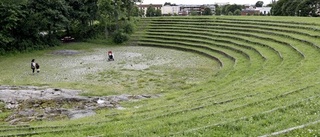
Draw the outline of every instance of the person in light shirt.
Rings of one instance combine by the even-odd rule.
[[[36,68],[36,66],[35,59],[32,59],[31,64],[32,73],[34,73]]]

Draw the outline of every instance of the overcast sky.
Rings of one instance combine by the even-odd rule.
[[[250,4],[254,5],[257,1],[263,1],[265,6],[266,5],[270,3],[271,3],[272,0],[143,0],[143,4],[164,4],[166,2],[170,2],[171,4],[175,3],[176,4],[213,4],[217,2],[218,3],[222,3],[229,2],[231,4]]]

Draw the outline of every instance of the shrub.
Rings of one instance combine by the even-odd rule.
[[[134,31],[134,27],[133,23],[129,22],[126,22],[125,26],[124,27],[124,32],[128,34],[132,34]]]
[[[5,50],[2,48],[0,48],[0,55],[4,55],[5,54]]]
[[[113,41],[118,44],[122,43],[126,41],[128,41],[129,38],[128,34],[124,33],[121,31],[117,31],[114,35]]]

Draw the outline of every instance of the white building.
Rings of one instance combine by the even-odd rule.
[[[148,7],[152,7],[156,9],[154,10],[159,10],[157,9],[161,10],[162,8],[162,4],[139,4],[141,5],[137,5],[140,10],[143,10],[144,14],[143,12],[143,15],[146,16],[146,12],[148,8]]]
[[[262,13],[264,15],[272,14],[271,13],[271,8],[273,7],[256,7],[256,10],[259,10],[261,14]]]
[[[180,11],[180,6],[176,5],[164,5],[161,9],[163,15],[178,15],[179,11]]]
[[[215,2],[214,6],[215,5],[222,6],[230,4],[230,2]]]

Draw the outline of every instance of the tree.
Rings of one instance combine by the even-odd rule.
[[[70,35],[78,40],[89,38],[102,34],[103,30],[108,30],[104,32],[111,32],[113,33],[118,30],[118,34],[125,37],[121,37],[122,40],[126,40],[126,35],[133,32],[134,24],[129,21],[134,12],[136,16],[139,9],[134,8],[134,3],[140,0],[61,0],[1,0],[0,5],[0,54],[4,54],[8,52],[24,51],[28,51],[36,49],[43,49],[49,46],[57,46],[60,42],[60,38],[65,35]]]
[[[222,8],[217,4],[215,4],[215,15],[221,15],[222,14],[221,11],[222,13]]]
[[[7,50],[8,51],[13,49],[10,49],[15,47],[11,47],[15,41],[14,36],[15,38],[14,33],[17,29],[17,28],[20,24],[21,20],[21,16],[23,16],[23,14],[18,6],[12,5],[8,5],[0,4],[0,19],[1,17],[0,24],[0,54],[4,54]]]
[[[297,8],[298,12],[299,15],[302,16],[319,16],[316,12],[316,6],[313,5],[320,4],[320,1],[310,0],[304,0],[302,1],[301,1]]]
[[[165,2],[164,6],[168,6],[166,5],[171,6],[171,3],[169,2]]]
[[[139,16],[141,17],[145,16],[145,11],[142,9],[140,9],[139,12]]]
[[[197,11],[191,11],[191,16],[195,16],[199,15]]]
[[[264,3],[263,1],[257,1],[255,5],[257,7],[262,7]]]
[[[64,0],[57,0],[53,1],[49,0],[29,0],[27,6],[30,10],[30,13],[36,15],[38,19],[38,24],[41,28],[40,27],[41,31],[45,31],[48,32],[49,39],[53,38],[51,36],[56,34],[57,30],[63,30],[68,22],[69,21],[66,16],[68,13],[68,11]]]
[[[304,0],[300,3],[299,4],[297,8],[298,10],[298,16],[308,16],[310,12],[311,8],[310,10],[310,7],[304,6],[307,5],[308,1],[306,0]]]
[[[204,10],[203,15],[212,15],[213,14],[210,8],[206,7]]]
[[[0,3],[7,4],[11,4],[15,5],[24,4],[28,1],[26,0],[1,0]]]
[[[127,30],[132,30],[131,24],[130,21],[131,20],[130,16],[141,16],[141,12],[138,7],[134,6],[135,2],[135,1],[112,0],[99,0],[98,3],[99,1],[98,7],[99,5],[100,23],[101,25],[104,29],[104,33],[107,39],[108,35],[112,33],[115,39],[119,38],[119,35],[121,35],[124,33],[128,33],[129,31]]]
[[[241,15],[241,12],[238,8],[234,13],[234,15]]]
[[[147,17],[152,17],[156,15],[156,11],[154,7],[153,8],[151,4],[147,9],[146,14]]]
[[[284,4],[285,4],[289,1],[291,0],[278,0],[275,5],[274,4],[271,10],[271,13],[272,11],[273,15],[278,16],[283,16],[286,14],[282,12],[282,9],[284,8],[282,8]]]
[[[109,32],[115,30],[111,27],[112,25],[112,23],[115,19],[114,14],[115,6],[114,8],[114,3],[112,3],[112,0],[100,0],[98,1],[99,15],[100,15],[99,18],[100,25],[104,28],[104,33],[106,38],[110,37],[109,36]]]
[[[259,15],[261,16],[265,16],[264,15],[261,11]]]
[[[136,6],[134,7],[133,8],[133,9],[130,15],[135,17],[139,17],[140,16],[139,12],[139,8]]]
[[[283,6],[287,6],[287,7],[284,12],[285,12],[285,15],[289,16],[293,16],[298,15],[298,11],[297,8],[300,2],[300,0],[291,0],[293,1],[289,2]]]
[[[280,0],[273,4],[272,10],[273,15],[280,16],[292,16],[296,15],[301,16],[319,16],[319,13],[315,13],[317,12],[317,5],[319,5],[320,4],[320,0],[284,0]]]
[[[229,16],[231,14],[229,14],[231,11],[232,15],[238,8],[240,10],[244,8],[244,6],[242,5],[232,4],[234,5],[226,5],[225,8],[225,13],[228,13]]]
[[[162,13],[160,9],[157,9],[155,12],[155,16],[162,16]]]
[[[266,7],[272,7],[273,5],[271,2],[269,5],[268,3]]]

